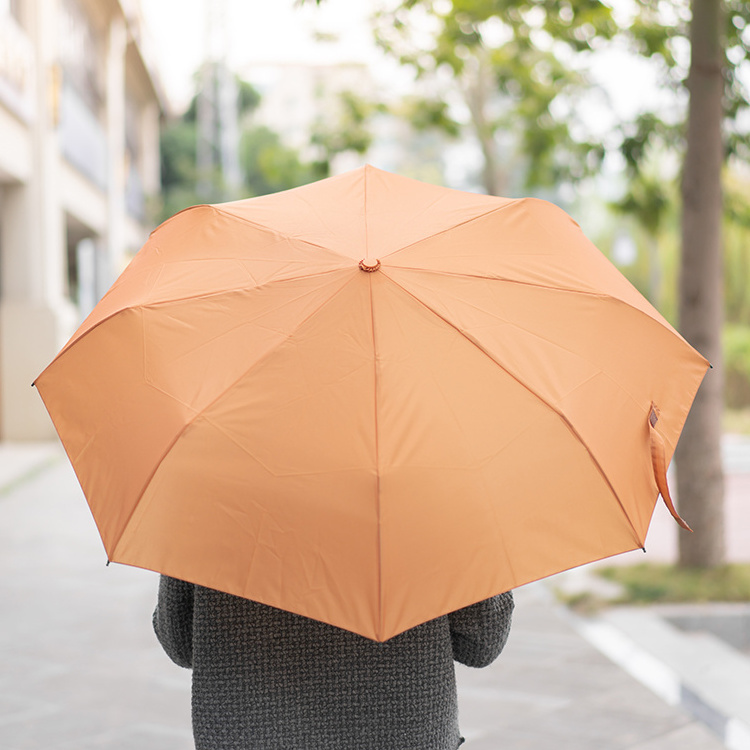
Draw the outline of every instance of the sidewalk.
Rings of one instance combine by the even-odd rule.
[[[46,468],[65,454],[59,443],[50,441],[51,442],[27,443],[6,443],[0,442],[0,497],[7,493],[20,484]]]
[[[0,747],[4,750],[191,750],[189,673],[172,665],[161,651],[151,630],[150,617],[156,594],[156,574],[119,565],[105,567],[106,556],[74,475],[58,446],[34,446],[34,461],[19,447],[0,446],[0,671]],[[458,667],[461,725],[469,750],[718,750],[726,745],[681,705],[651,691],[629,673],[627,657],[622,667],[594,646],[584,624],[555,602],[546,583],[519,588],[513,629],[506,651],[494,665],[481,671]]]
[[[508,645],[498,661],[485,670],[469,670],[458,665],[461,725],[470,750],[718,750],[724,746],[717,736],[685,711],[656,696],[626,671],[605,656],[582,635],[564,609],[555,602],[546,585],[534,584],[517,590],[514,623]]]

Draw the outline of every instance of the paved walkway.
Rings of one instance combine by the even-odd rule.
[[[189,712],[189,673],[170,664],[151,632],[150,617],[156,594],[156,574],[117,565],[105,567],[106,556],[72,470],[57,447],[41,446],[33,461],[22,461],[23,450],[0,448],[0,507],[0,747],[4,750],[190,750],[192,746]],[[537,584],[519,589],[514,624],[508,646],[496,664],[479,671],[458,666],[461,724],[468,750],[715,750],[724,746],[715,735],[683,709],[659,697],[592,645],[566,610],[556,604],[546,584]]]

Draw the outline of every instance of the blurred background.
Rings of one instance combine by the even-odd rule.
[[[687,205],[684,175],[687,154],[720,151],[719,190],[710,206],[720,225],[720,244],[705,251],[717,257],[722,281],[705,292],[719,316],[705,348],[693,341],[716,365],[723,432],[750,433],[750,122],[748,111],[750,9],[744,0],[713,1],[722,14],[712,42],[698,39],[689,0],[494,0],[278,0],[274,3],[234,0],[0,0],[0,442],[50,440],[54,430],[31,384],[141,246],[151,229],[175,212],[194,203],[227,201],[286,189],[369,163],[390,171],[455,188],[515,197],[532,195],[554,201],[570,212],[597,245],[674,326],[680,326],[680,277],[704,272],[681,264]],[[708,125],[689,128],[691,81],[702,72],[718,76],[721,98],[719,141]],[[697,60],[694,52],[714,43],[713,62]]]
[[[477,747],[560,745],[581,748],[750,748],[749,676],[750,616],[750,3],[743,0],[87,0],[0,0],[0,602],[0,744],[3,748],[180,750],[190,747],[189,675],[167,662],[149,625],[157,585],[153,574],[125,566],[108,566],[89,511],[38,395],[31,386],[160,222],[190,204],[236,200],[293,187],[366,164],[448,187],[514,197],[531,195],[553,201],[571,214],[598,248],[712,364],[679,442],[669,484],[695,534],[679,531],[662,503],[657,503],[644,556],[639,550],[565,575],[549,583],[568,606],[562,616],[545,588],[521,587],[511,644],[495,671],[458,675],[463,727]],[[692,609],[662,613],[654,631],[654,607],[619,616],[609,603],[683,602]],[[599,636],[581,635],[568,613],[600,612]],[[663,700],[621,675],[588,641],[641,680]],[[642,649],[616,655],[623,633]],[[613,649],[604,648],[601,634],[614,622]],[[670,617],[694,639],[664,628]],[[705,630],[715,632],[725,645],[708,642]]]

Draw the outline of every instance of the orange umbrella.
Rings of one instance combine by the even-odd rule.
[[[185,210],[159,227],[56,359],[36,381],[96,519],[109,559],[149,569],[272,605],[382,640],[444,613],[565,569],[643,546],[659,490],[668,499],[665,471],[707,364],[620,274],[561,209],[542,200],[492,197],[445,189],[367,167],[276,195]]]

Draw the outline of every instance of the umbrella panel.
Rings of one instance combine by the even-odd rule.
[[[624,279],[560,209],[541,201],[501,199],[447,191],[368,168],[284,194],[188,211],[162,225],[37,383],[86,493],[110,557],[289,609],[379,639],[471,602],[566,568],[641,546],[656,498],[648,421],[652,401],[659,407],[658,429],[669,459],[706,364]],[[360,258],[381,261],[379,273],[363,274],[356,268]]]
[[[587,451],[561,418],[455,329],[385,277],[358,274],[185,428],[154,474],[112,557],[305,614],[381,640],[430,618],[572,565],[638,546],[638,538]],[[246,559],[229,550],[252,549]]]
[[[660,427],[671,457],[687,413],[690,400],[705,371],[705,361],[668,328],[620,300],[604,296],[553,289],[499,279],[478,279],[450,274],[388,268],[390,277],[436,314],[451,323],[573,427],[613,485],[637,527],[640,538],[645,538],[656,490],[648,448],[648,414],[653,401],[670,417],[669,423]],[[676,367],[682,375],[678,383],[673,377]]]

